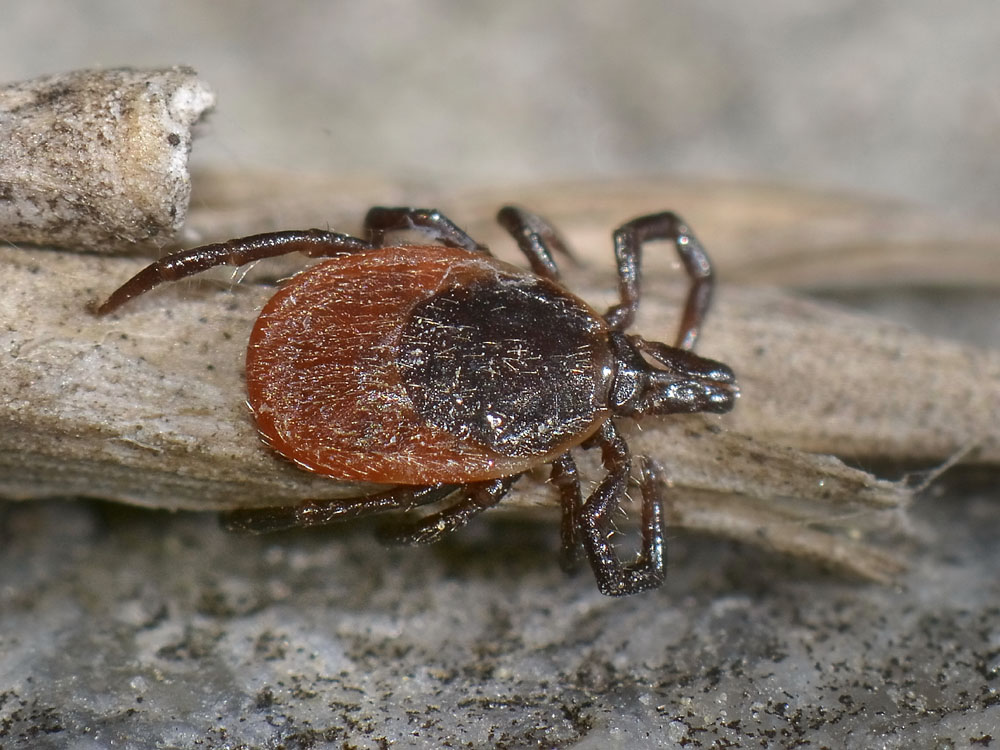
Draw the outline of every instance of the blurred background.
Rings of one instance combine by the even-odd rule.
[[[0,741],[3,748],[164,747],[474,747],[986,747],[1000,724],[996,482],[993,473],[972,490],[933,490],[912,513],[919,537],[911,571],[898,586],[865,586],[750,548],[679,534],[670,538],[671,571],[663,590],[619,601],[599,596],[589,575],[568,578],[556,567],[557,525],[488,519],[434,548],[383,550],[364,525],[252,540],[222,533],[208,514],[169,514],[93,503],[40,501],[0,504]],[[5,3],[0,18],[0,79],[11,81],[86,67],[191,65],[217,91],[218,104],[195,141],[193,163],[238,174],[259,168],[447,188],[504,190],[533,183],[662,177],[734,180],[897,200],[947,216],[939,237],[963,222],[995,221],[1000,193],[1000,4],[978,1],[800,0],[644,0],[539,2],[227,0],[39,0]],[[940,296],[923,296],[925,327],[949,335],[969,315],[940,313]],[[805,222],[798,235],[807,246],[814,227]],[[996,342],[996,314],[983,327]],[[996,306],[995,286],[980,296]]]
[[[1000,5],[962,0],[953,3],[834,0],[813,4],[784,0],[738,3],[697,0],[626,0],[622,2],[462,2],[451,0],[352,2],[252,2],[180,0],[136,4],[118,0],[83,3],[50,1],[6,4],[0,31],[0,78],[12,80],[88,66],[192,64],[217,91],[219,103],[195,149],[194,163],[236,168],[267,167],[477,186],[609,176],[688,175],[772,181],[891,197],[987,217],[996,211],[1000,176]]]

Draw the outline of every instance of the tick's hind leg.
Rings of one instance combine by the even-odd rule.
[[[507,494],[513,484],[521,475],[468,484],[461,488],[461,498],[439,512],[414,520],[404,520],[386,525],[380,532],[380,538],[384,541],[395,544],[428,544],[436,542],[443,536],[465,526],[474,516],[495,505]]]
[[[559,280],[559,270],[552,253],[560,253],[572,259],[572,255],[563,239],[551,224],[541,217],[518,207],[509,205],[502,208],[497,215],[497,222],[510,233],[527,259],[534,273],[538,275],[555,281]]]
[[[462,248],[471,252],[480,252],[489,253],[487,248],[477,242],[445,216],[436,210],[405,207],[374,207],[369,210],[364,222],[364,228],[372,245],[376,247],[390,246],[385,237],[387,233],[406,231],[417,231],[437,244]]]
[[[371,248],[367,242],[352,236],[316,229],[297,231],[285,231],[260,234],[171,253],[145,267],[115,291],[95,312],[100,315],[110,313],[125,303],[165,282],[179,280],[220,265],[239,266],[255,261],[297,252],[317,257],[364,251]]]
[[[578,515],[581,538],[601,592],[612,597],[637,593],[661,585],[665,577],[665,528],[660,490],[661,479],[657,465],[646,459],[641,460],[642,517],[641,521],[642,551],[633,563],[627,564],[622,563],[609,539],[611,528],[611,514],[618,509],[626,495],[631,465],[628,448],[609,420],[594,439],[602,449],[602,459],[608,474],[584,504]]]
[[[221,522],[228,530],[259,533],[278,531],[299,527],[310,527],[326,525],[344,520],[394,511],[404,511],[439,501],[460,489],[460,485],[431,485],[416,487],[400,487],[384,492],[361,497],[307,500],[294,505],[234,510],[221,514]]]

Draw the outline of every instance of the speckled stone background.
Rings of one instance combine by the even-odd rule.
[[[434,549],[381,549],[367,525],[252,540],[223,534],[211,518],[60,501],[0,505],[0,748],[643,747],[979,748],[1000,744],[1000,509],[995,473],[946,479],[914,508],[914,568],[894,587],[863,586],[754,551],[690,537],[671,539],[669,583],[659,592],[624,600],[601,598],[587,574],[567,579],[556,567],[557,526],[488,518]],[[0,32],[0,71],[7,80],[89,66],[191,64],[217,89],[220,104],[195,147],[195,162],[233,169],[271,167],[470,186],[646,174],[681,174],[766,180],[894,197],[939,209],[953,221],[996,214],[1000,185],[1000,6],[986,2],[791,2],[549,2],[200,3],[42,2],[4,8]],[[892,300],[869,294],[847,300],[997,347],[995,299],[978,316],[903,295]]]

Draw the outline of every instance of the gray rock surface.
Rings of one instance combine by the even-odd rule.
[[[999,520],[994,489],[945,487],[919,504],[914,521],[927,539],[915,551],[913,570],[895,587],[855,584],[748,550],[689,537],[671,539],[671,576],[662,591],[618,601],[599,595],[588,573],[567,579],[556,566],[556,525],[487,521],[431,549],[386,549],[376,546],[366,526],[247,539],[221,532],[210,518],[70,503],[25,503],[5,507],[0,534],[0,748],[53,748],[572,747],[576,748],[713,747],[947,748],[989,747],[1000,725]]]

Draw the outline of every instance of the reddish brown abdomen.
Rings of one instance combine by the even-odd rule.
[[[402,484],[460,483],[516,474],[588,437],[605,417],[601,392],[595,395],[573,422],[542,442],[512,450],[466,438],[477,433],[452,429],[448,420],[433,419],[427,403],[413,404],[413,390],[443,385],[413,380],[427,377],[412,367],[402,374],[399,364],[401,337],[414,330],[413,313],[416,308],[428,309],[439,292],[519,280],[533,284],[540,280],[487,256],[443,247],[385,248],[337,258],[309,268],[286,283],[264,307],[251,335],[247,356],[248,400],[262,436],[276,451],[311,471],[343,479]],[[604,324],[583,305],[584,317],[600,329]],[[601,359],[600,350],[590,360]]]

